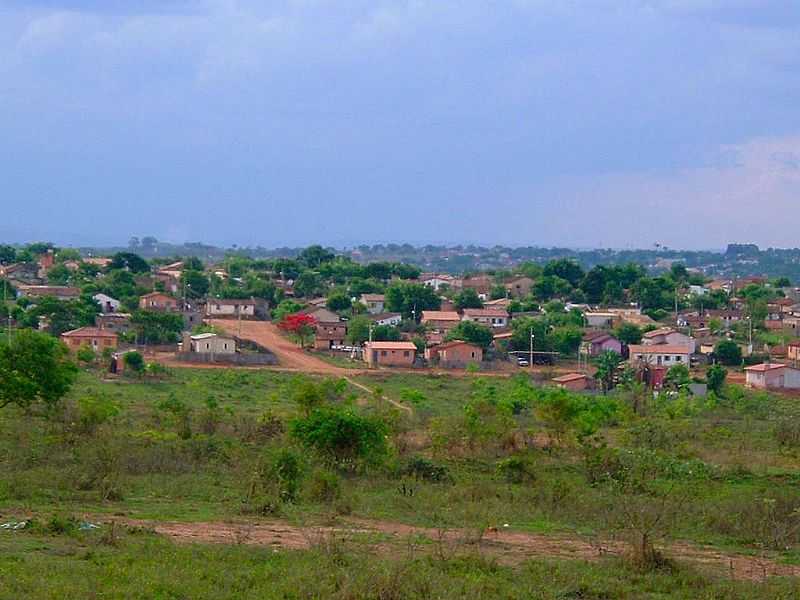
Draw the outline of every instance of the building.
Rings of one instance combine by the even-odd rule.
[[[570,373],[551,379],[552,383],[557,387],[572,391],[579,391],[586,390],[589,386],[589,376],[581,373]]]
[[[103,293],[98,293],[91,297],[100,305],[101,312],[106,313],[115,313],[119,311],[121,306],[121,302]]]
[[[244,318],[253,319],[259,317],[263,318],[266,314],[266,301],[255,298],[224,299],[218,298],[208,298],[206,305],[206,316],[214,318]]]
[[[185,332],[183,339],[182,353],[195,353],[211,355],[232,354],[236,354],[236,340],[231,337],[227,337],[214,333],[205,333],[194,335]]]
[[[585,356],[594,357],[598,356],[604,352],[611,351],[621,355],[622,353],[622,346],[621,342],[608,333],[601,331],[594,331],[588,333],[583,337],[580,349],[581,354]]]
[[[586,326],[594,328],[611,328],[620,317],[616,314],[611,312],[591,311],[584,312],[584,317],[586,321]]]
[[[462,320],[475,322],[492,327],[506,327],[509,322],[509,314],[506,310],[500,309],[487,309],[485,308],[479,309],[468,308],[463,310]]]
[[[359,302],[367,307],[367,312],[371,314],[379,314],[385,312],[385,296],[382,294],[362,294],[360,297]]]
[[[36,285],[17,285],[16,287],[18,296],[33,299],[47,297],[54,297],[60,300],[71,300],[78,299],[81,293],[79,289],[74,287],[60,286]]]
[[[61,334],[61,339],[71,350],[76,351],[82,346],[86,346],[91,348],[96,352],[102,352],[105,348],[115,349],[118,344],[118,337],[115,332],[97,327],[84,327]]]
[[[427,273],[422,273],[419,278],[419,281],[425,285],[431,287],[436,291],[447,288],[452,289],[457,289],[461,287],[461,280],[447,274]]]
[[[511,297],[519,299],[526,297],[530,294],[535,282],[532,278],[524,276],[522,277],[518,277],[506,282],[504,286],[507,292]]]
[[[478,275],[462,280],[462,289],[473,289],[482,300],[487,300],[494,284],[494,281],[492,277],[488,275]]]
[[[131,314],[115,312],[113,313],[102,313],[95,316],[95,326],[100,329],[119,334],[121,333],[125,333],[131,328]]]
[[[455,340],[426,348],[425,354],[426,359],[431,362],[438,362],[439,366],[447,368],[462,368],[472,364],[480,364],[483,359],[483,351],[481,347],[461,340]]]
[[[318,350],[325,350],[333,348],[335,346],[344,346],[347,333],[347,326],[346,322],[317,322],[315,329],[315,334],[314,347]]]
[[[445,311],[423,310],[421,314],[421,324],[427,327],[434,332],[446,332],[455,327],[460,323],[461,319],[460,315],[454,311]]]
[[[318,322],[327,322],[325,323],[337,322],[341,320],[340,316],[336,313],[322,306],[311,306],[298,311],[298,314],[304,314],[313,317]]]
[[[686,346],[691,354],[695,353],[696,343],[693,337],[686,335],[668,327],[664,327],[646,333],[642,335],[642,345],[663,345]]]
[[[365,361],[371,366],[404,366],[409,367],[413,365],[416,354],[416,347],[414,343],[405,341],[399,341],[395,342],[387,341],[382,342],[366,342],[363,355]]]
[[[367,318],[376,325],[398,326],[402,321],[402,315],[399,313],[386,312],[372,315],[367,315]]]
[[[644,363],[648,365],[662,366],[669,367],[678,364],[683,364],[689,367],[691,354],[689,347],[682,345],[657,344],[653,345],[629,345],[629,362],[632,364]]]
[[[161,311],[175,311],[178,307],[178,301],[173,297],[161,292],[153,292],[148,294],[141,296],[139,300],[139,308],[144,310]]]
[[[800,369],[796,369],[779,363],[763,363],[745,368],[747,386],[760,389],[800,389]]]

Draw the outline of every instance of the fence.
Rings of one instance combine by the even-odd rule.
[[[270,353],[263,353],[255,354],[246,353],[224,354],[209,354],[203,353],[190,352],[186,353],[179,353],[175,355],[178,361],[202,364],[228,364],[244,366],[261,365],[277,365],[278,361],[274,354]]]

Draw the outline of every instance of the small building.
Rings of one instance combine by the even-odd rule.
[[[601,331],[593,331],[584,335],[580,348],[581,354],[585,356],[594,357],[598,356],[604,352],[611,351],[621,355],[622,353],[622,345],[620,341],[608,333]]]
[[[761,389],[775,389],[784,387],[785,379],[785,365],[776,363],[762,363],[745,368],[746,380],[746,386]]]
[[[367,315],[367,318],[376,325],[398,326],[402,321],[402,315],[399,313],[386,312],[372,315]]]
[[[194,335],[186,333],[183,337],[183,343],[182,352],[205,354],[211,355],[232,354],[236,354],[236,340],[231,337],[222,336],[215,333],[205,333]]]
[[[204,314],[200,309],[185,308],[180,312],[183,320],[183,326],[184,330],[189,331],[193,330],[196,326],[202,325]]]
[[[436,291],[446,288],[451,289],[459,289],[461,286],[461,280],[448,274],[426,273],[422,273],[419,278],[420,283],[432,288]]]
[[[611,312],[591,311],[585,311],[584,316],[588,327],[597,328],[611,328],[620,317],[616,314]]]
[[[461,319],[460,315],[454,311],[445,311],[423,310],[421,314],[421,324],[427,327],[434,332],[446,332],[455,327],[460,323]]]
[[[406,341],[375,341],[366,343],[363,355],[365,361],[371,366],[404,366],[409,367],[413,365],[416,354],[416,347],[414,343]]]
[[[642,334],[642,345],[660,345],[664,344],[678,346],[685,346],[689,348],[689,353],[692,354],[695,352],[696,343],[694,338],[679,332],[674,329],[668,327],[664,327]]]
[[[796,363],[800,360],[800,341],[794,341],[787,344],[787,359]]]
[[[367,307],[367,312],[371,314],[377,314],[385,312],[385,295],[381,294],[366,293],[361,295],[359,301]]]
[[[532,278],[525,276],[518,277],[506,282],[504,286],[507,292],[511,297],[519,299],[527,296],[530,294],[535,282]]]
[[[462,368],[472,364],[480,364],[483,359],[483,351],[481,347],[465,341],[458,340],[447,342],[429,347],[425,351],[425,358],[431,362],[438,362],[439,365],[446,368]]]
[[[32,285],[17,285],[16,287],[18,296],[34,299],[46,297],[53,297],[60,300],[74,300],[79,298],[81,293],[79,288],[64,286]]]
[[[347,322],[317,322],[315,328],[315,334],[314,347],[318,350],[327,350],[337,346],[344,346],[347,333]]]
[[[267,308],[265,300],[254,298],[222,299],[223,298],[208,298],[206,305],[206,316],[214,318],[247,318],[252,319],[265,316]]]
[[[490,275],[480,274],[462,280],[462,289],[473,289],[481,300],[485,300],[489,297],[491,290],[494,285],[494,279]]]
[[[139,308],[144,310],[159,311],[175,311],[178,307],[178,303],[177,299],[167,294],[160,292],[153,292],[142,296],[139,298]]]
[[[81,327],[81,328],[66,332],[61,334],[61,340],[73,351],[77,351],[80,347],[85,346],[89,347],[96,352],[102,352],[105,348],[115,349],[118,344],[118,336],[115,332],[97,327]]]
[[[557,387],[571,391],[579,391],[586,390],[589,386],[589,376],[581,373],[570,373],[551,379],[552,383]]]
[[[487,309],[485,308],[479,309],[468,308],[463,310],[462,320],[475,322],[492,327],[506,327],[509,322],[509,314],[506,310],[500,309]]]
[[[659,344],[655,345],[629,345],[629,362],[635,365],[639,363],[650,365],[669,367],[678,364],[683,364],[689,367],[691,354],[690,349],[686,346],[680,345]]]
[[[298,314],[304,314],[313,317],[318,322],[324,322],[329,323],[341,321],[340,315],[322,306],[311,306],[298,311]]]
[[[102,313],[95,316],[95,326],[100,329],[119,334],[121,333],[125,333],[131,328],[131,314],[115,312],[113,313]]]
[[[102,293],[99,293],[92,296],[92,297],[100,306],[102,313],[115,313],[119,311],[122,303],[118,300]]]

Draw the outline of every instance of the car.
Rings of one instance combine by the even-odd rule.
[[[529,366],[529,362],[527,359],[523,358],[518,358],[517,361],[518,366],[522,367],[526,367]]]

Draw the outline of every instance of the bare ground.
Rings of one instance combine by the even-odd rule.
[[[416,552],[448,556],[476,552],[495,559],[500,563],[513,565],[532,558],[596,561],[606,557],[623,555],[627,546],[622,542],[561,534],[557,535],[516,532],[492,527],[484,530],[438,529],[418,527],[392,522],[351,518],[339,526],[298,526],[279,521],[203,522],[186,523],[145,521],[121,519],[116,522],[129,526],[145,527],[183,543],[247,544],[285,549],[306,549],[338,543],[360,543],[381,554],[399,555],[412,549]],[[760,581],[773,576],[800,576],[800,566],[779,563],[771,556],[754,556],[728,552],[684,542],[674,542],[661,548],[669,558],[692,564],[711,574],[742,580]]]

